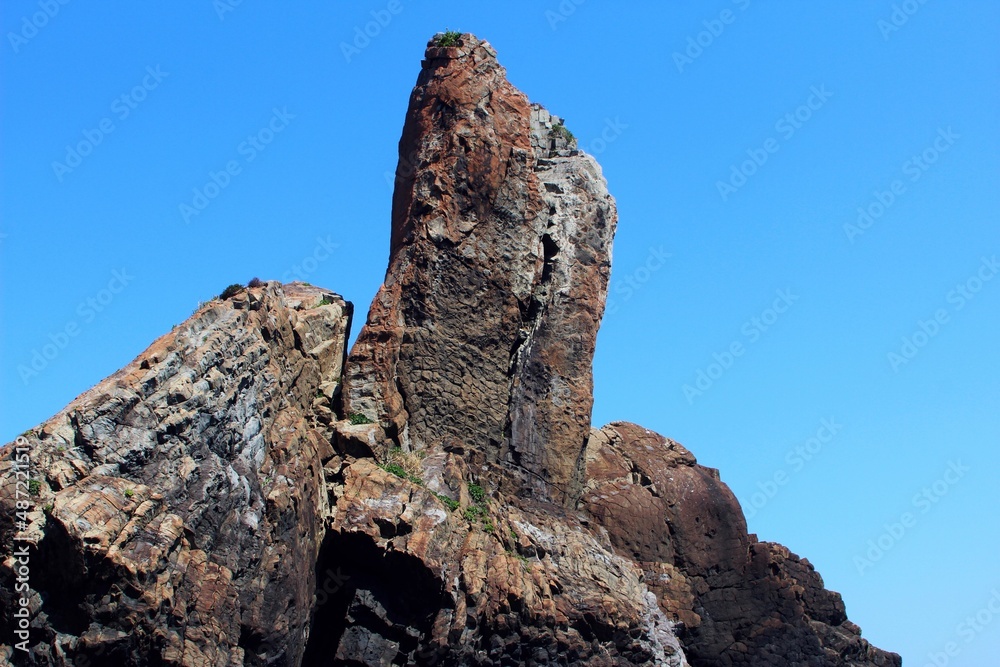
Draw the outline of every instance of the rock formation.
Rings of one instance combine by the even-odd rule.
[[[209,303],[134,360],[15,443],[30,454],[30,499],[17,489],[15,447],[0,449],[0,656],[22,664],[220,667],[240,665],[900,665],[899,657],[868,645],[808,561],[748,534],[740,507],[715,470],[704,468],[679,444],[630,423],[591,429],[591,361],[606,294],[617,214],[596,161],[578,150],[562,122],[512,88],[490,45],[466,33],[451,47],[431,42],[407,111],[396,178],[388,271],[350,355],[345,355],[353,307],[335,294],[303,284],[266,283]],[[14,544],[27,545],[30,555],[30,651],[17,650]]]
[[[387,426],[387,438],[407,451],[431,453],[455,447],[474,452],[489,464],[502,464],[523,479],[516,487],[534,496],[572,503],[578,496],[592,404],[591,366],[598,327],[604,307],[617,214],[596,161],[571,147],[561,121],[531,103],[508,82],[491,46],[467,36],[459,47],[430,46],[411,97],[401,140],[393,207],[389,269],[349,361],[344,384],[344,411],[368,415]]]

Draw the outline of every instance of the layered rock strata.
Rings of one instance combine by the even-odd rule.
[[[517,665],[768,665],[853,666],[900,665],[899,657],[870,646],[808,561],[748,533],[738,502],[715,470],[700,466],[683,446],[631,423],[591,429],[591,359],[605,301],[616,212],[598,165],[578,149],[562,122],[512,87],[489,44],[464,34],[453,47],[429,46],[405,122],[394,198],[388,272],[357,341],[344,363],[353,307],[335,294],[306,285],[269,283],[209,303],[134,360],[16,442],[30,453],[30,509],[18,508],[16,447],[0,449],[0,657],[25,664],[70,666]],[[29,652],[15,650],[17,543],[30,552]]]
[[[588,434],[592,397],[591,364],[609,278],[611,246],[618,214],[596,161],[575,149],[562,122],[528,100],[508,82],[491,46],[467,34],[456,47],[429,46],[408,110],[402,136],[393,205],[389,268],[351,355],[345,379],[344,412],[363,414],[385,425],[389,441],[411,452],[460,450],[506,467],[519,477],[517,492],[572,504],[581,489],[582,454]]]
[[[193,317],[158,340],[130,364],[76,399],[65,409],[16,443],[30,448],[32,495],[27,527],[18,532],[30,548],[31,665],[254,665],[255,655],[262,650],[276,659],[262,664],[299,664],[309,630],[315,586],[313,566],[319,553],[327,510],[322,461],[331,457],[329,402],[340,382],[351,309],[340,297],[316,288],[272,284],[202,306]],[[1,641],[11,656],[15,594],[12,550],[16,513],[11,447],[0,461],[0,532],[4,551],[0,571]]]

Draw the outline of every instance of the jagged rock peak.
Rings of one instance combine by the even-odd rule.
[[[465,33],[454,46],[438,46],[439,36],[431,40],[409,104],[400,145],[393,205],[390,256],[386,277],[348,361],[345,377],[345,412],[364,414],[384,425],[387,445],[420,452],[444,450],[499,470],[493,482],[522,494],[572,504],[582,490],[582,454],[589,431],[592,402],[591,365],[598,326],[604,310],[617,212],[597,162],[579,150],[560,119],[534,104],[511,85],[490,44]]]

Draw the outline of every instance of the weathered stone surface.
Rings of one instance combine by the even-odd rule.
[[[662,609],[677,625],[680,638],[691,665],[900,665],[899,656],[878,650],[860,637],[860,629],[848,621],[841,596],[825,589],[822,580],[809,563],[779,545],[759,541],[747,533],[743,513],[734,495],[719,478],[718,471],[698,465],[694,457],[682,445],[634,424],[615,423],[594,431],[587,448],[587,487],[580,505],[607,531],[615,550],[642,566],[648,586],[655,592]]]
[[[82,395],[27,437],[34,475],[40,481],[27,532],[31,553],[33,665],[298,665],[300,659],[307,633],[314,590],[313,567],[322,537],[325,498],[321,459],[330,436],[312,408],[321,386],[339,383],[349,325],[349,306],[338,296],[310,286],[269,283],[225,301],[213,300],[120,371]],[[15,510],[11,447],[0,451],[0,612],[4,644],[11,645],[14,586],[11,553]]]
[[[24,532],[31,553],[31,652],[17,655],[29,664],[69,666],[404,665],[666,665],[672,667],[730,665],[900,665],[899,657],[870,646],[807,560],[748,534],[739,505],[716,471],[703,467],[681,445],[633,424],[618,423],[591,431],[591,358],[606,295],[615,210],[596,162],[579,152],[560,120],[513,89],[487,43],[465,34],[454,48],[429,46],[400,143],[389,268],[357,343],[344,364],[352,306],[334,294],[300,284],[269,283],[208,304],[122,369],[25,437],[38,485]],[[13,656],[15,488],[14,449],[0,451],[0,659]]]
[[[345,413],[361,413],[384,424],[390,438],[409,452],[459,447],[520,472],[515,489],[529,495],[570,503],[579,494],[582,452],[588,434],[592,399],[591,362],[606,293],[617,212],[595,160],[572,149],[554,118],[530,102],[508,82],[490,44],[464,34],[458,47],[440,48],[430,44],[410,103],[402,136],[393,205],[390,257],[387,275],[351,354],[345,379]]]
[[[490,665],[531,664],[628,665],[635,664],[686,665],[669,621],[633,563],[614,553],[608,540],[589,531],[586,519],[555,505],[524,507],[500,494],[486,496],[482,515],[468,513],[475,505],[463,486],[469,474],[461,460],[431,461],[429,456],[422,463],[425,479],[432,476],[435,465],[456,470],[443,476],[458,487],[453,493],[465,506],[451,510],[434,492],[361,459],[345,469],[332,488],[335,498],[317,571],[319,581],[335,582],[321,600],[308,656],[336,655],[347,664]]]

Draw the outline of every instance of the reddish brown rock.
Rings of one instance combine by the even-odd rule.
[[[604,308],[616,211],[596,161],[574,149],[560,129],[561,122],[530,102],[508,82],[491,46],[466,33],[455,47],[429,47],[408,108],[400,149],[393,206],[389,269],[350,357],[345,379],[344,412],[363,414],[383,424],[390,440],[410,452],[460,448],[489,463],[499,463],[519,475],[513,490],[569,503],[579,494],[582,450],[588,434],[592,397],[591,365],[599,320]]]
[[[899,656],[879,650],[860,637],[860,629],[848,620],[840,595],[825,589],[822,580],[809,563],[779,545],[759,541],[747,534],[745,520],[737,499],[719,477],[718,471],[698,465],[694,457],[681,445],[641,427],[619,422],[594,431],[587,449],[587,487],[580,504],[607,531],[616,550],[641,566],[665,613],[679,624],[678,633],[691,665],[900,665]]]
[[[29,664],[69,666],[404,665],[668,665],[899,665],[899,657],[868,645],[808,561],[748,534],[738,502],[715,470],[704,468],[680,445],[630,423],[590,431],[592,354],[606,295],[615,210],[596,162],[578,151],[559,120],[512,88],[488,44],[465,34],[453,48],[429,47],[405,123],[394,199],[389,270],[346,366],[343,360],[352,309],[341,297],[310,286],[269,283],[211,303],[19,442],[30,448],[37,490],[22,531],[31,554],[30,628]],[[14,448],[0,449],[0,659],[13,653],[16,506]]]
[[[670,623],[643,582],[641,569],[613,551],[607,537],[589,532],[586,519],[557,505],[519,504],[492,486],[480,488],[463,457],[441,451],[423,456],[393,453],[401,468],[378,464],[371,453],[380,446],[378,426],[331,420],[330,397],[336,395],[348,330],[349,303],[316,287],[270,284],[225,301],[213,300],[119,372],[94,387],[24,438],[39,485],[24,533],[31,551],[31,651],[24,659],[34,665],[185,666],[362,664],[579,665],[686,664]],[[0,657],[13,655],[15,484],[11,446],[0,451],[0,633]],[[429,490],[430,483],[458,500]]]

